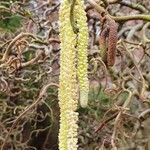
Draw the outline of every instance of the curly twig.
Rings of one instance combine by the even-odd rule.
[[[46,85],[45,85],[41,90],[37,100],[31,105],[24,110],[14,121],[13,124],[7,134],[5,138],[5,140],[3,144],[2,145],[1,150],[2,150],[6,149],[4,147],[6,143],[7,142],[10,135],[12,131],[19,122],[22,117],[28,112],[32,109],[40,103],[38,102],[40,102],[44,99],[42,99],[45,94],[47,90],[50,86],[54,86],[59,87],[59,85],[55,83],[50,83]]]
[[[4,54],[3,55],[2,60],[1,58],[0,62],[3,62],[7,59],[10,52],[12,48],[16,42],[18,40],[22,38],[28,36],[26,37],[31,37],[35,39],[37,38],[32,34],[30,33],[21,33],[13,39],[9,44]]]

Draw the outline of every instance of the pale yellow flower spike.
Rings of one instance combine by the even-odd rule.
[[[88,45],[88,29],[86,13],[84,9],[84,1],[82,0],[76,0],[75,13],[75,17],[77,22],[77,26],[79,30],[78,37],[77,46],[78,56],[77,54],[78,59],[77,72],[79,84],[80,92],[80,103],[81,107],[86,107],[88,103],[88,96],[89,88],[88,73],[87,71],[88,67],[87,49]]]
[[[70,21],[70,4],[68,0],[63,0],[61,4],[59,13],[60,27],[60,36],[61,46],[60,44],[61,49],[60,56],[60,67],[59,88],[59,92],[58,96],[60,109],[60,120],[59,141],[59,150],[77,150],[78,146],[77,145],[77,131],[78,127],[77,123],[78,119],[78,113],[76,112],[77,106],[77,92],[76,71],[75,63],[76,51],[75,47],[76,43],[76,36],[73,31]]]

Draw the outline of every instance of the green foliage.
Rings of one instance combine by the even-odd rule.
[[[21,22],[22,18],[19,14],[18,16],[18,13],[14,12],[11,11],[11,5],[15,2],[17,2],[17,0],[4,0],[6,1],[1,1],[0,4],[0,31],[10,32],[14,32],[21,26]]]
[[[103,105],[108,105],[110,102],[110,97],[100,88],[99,88],[95,90],[93,89],[91,90],[89,94],[90,100],[91,101],[95,101],[102,104]]]
[[[9,13],[6,13],[6,11],[2,20],[0,20],[0,28],[7,32],[13,32],[17,30],[21,25],[21,23],[22,17],[18,15],[13,15]]]

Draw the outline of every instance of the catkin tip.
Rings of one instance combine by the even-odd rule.
[[[86,91],[80,91],[80,104],[82,108],[86,108],[88,105],[88,92]]]

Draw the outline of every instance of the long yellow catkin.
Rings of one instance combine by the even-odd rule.
[[[60,27],[60,38],[61,42],[60,65],[59,90],[58,99],[59,97],[60,115],[60,120],[59,141],[59,150],[77,150],[78,146],[77,145],[77,131],[78,127],[77,123],[78,119],[78,113],[76,112],[77,106],[77,88],[75,59],[76,55],[76,51],[75,47],[76,43],[76,36],[73,31],[73,29],[70,22],[70,4],[68,0],[63,0],[61,4],[59,13]]]
[[[84,5],[82,0],[70,1],[72,0],[63,0],[61,4],[59,13],[60,29],[61,52],[60,55],[60,66],[59,89],[59,94],[58,94],[60,110],[60,119],[59,142],[59,150],[77,150],[78,147],[77,142],[78,142],[77,138],[77,134],[78,124],[77,125],[78,117],[78,113],[76,112],[77,108],[77,79],[78,77],[80,96],[80,103],[82,107],[86,107],[88,102],[88,96],[89,86],[87,74],[88,63],[87,58],[88,33],[88,29],[86,21],[86,14],[84,10]],[[75,33],[74,26],[74,22],[77,27],[78,31]],[[70,18],[73,17],[73,19]]]
[[[88,43],[89,34],[88,33],[88,29],[86,13],[84,9],[84,1],[82,0],[76,0],[75,13],[75,17],[77,22],[77,26],[79,30],[77,38],[77,75],[79,84],[80,98],[80,103],[81,107],[86,107],[88,103],[88,96],[89,88],[88,73],[88,60],[87,55],[88,55],[87,51]]]

